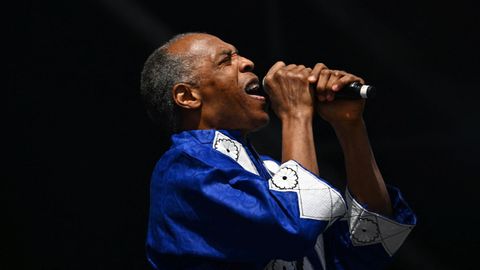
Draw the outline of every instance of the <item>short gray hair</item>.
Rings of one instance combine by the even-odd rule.
[[[140,88],[142,97],[145,103],[148,114],[154,123],[158,124],[168,132],[173,133],[178,132],[180,127],[180,117],[179,108],[173,100],[172,91],[174,85],[181,82],[190,83],[194,85],[198,83],[198,79],[195,73],[195,58],[187,53],[172,53],[168,51],[169,47],[174,43],[188,35],[197,33],[183,33],[175,36],[154,51],[147,59],[141,73],[141,84]]]

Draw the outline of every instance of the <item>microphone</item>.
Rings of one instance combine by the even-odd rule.
[[[335,99],[367,99],[374,98],[376,94],[376,89],[374,86],[370,85],[362,84],[359,82],[354,82],[350,84],[345,86],[335,93]]]
[[[350,84],[345,86],[335,93],[335,99],[370,99],[375,97],[376,95],[376,89],[374,86],[360,83],[361,82],[354,82]],[[262,81],[262,85],[265,90],[265,76]]]

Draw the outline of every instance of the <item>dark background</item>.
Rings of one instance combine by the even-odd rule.
[[[139,78],[143,63],[151,52],[174,34],[187,31],[203,31],[211,33],[236,46],[242,54],[255,62],[257,73],[261,78],[276,60],[312,66],[318,62],[359,75],[379,89],[378,98],[368,101],[365,116],[373,149],[386,181],[401,188],[406,198],[419,217],[418,225],[394,258],[391,269],[477,269],[476,258],[480,246],[478,208],[478,160],[479,150],[478,105],[479,23],[477,10],[465,0],[438,2],[361,0],[317,1],[313,0],[212,2],[100,0],[90,1],[37,2],[20,4],[7,28],[13,39],[2,42],[15,48],[3,52],[14,61],[7,65],[12,74],[7,77],[7,123],[4,151],[8,157],[1,189],[7,193],[1,197],[6,209],[2,214],[3,231],[0,249],[2,269],[147,269],[144,246],[148,208],[149,177],[154,164],[170,142],[148,119],[139,95]],[[341,186],[344,178],[343,158],[332,129],[319,119],[315,119],[315,133],[322,176]],[[273,114],[270,126],[251,136],[258,151],[278,158],[280,154],[280,126]]]

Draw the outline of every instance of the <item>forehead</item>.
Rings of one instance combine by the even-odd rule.
[[[176,53],[185,53],[190,55],[204,58],[204,57],[208,58],[212,60],[219,56],[226,51],[235,51],[235,47],[230,44],[225,42],[217,37],[211,35],[205,34],[192,34],[184,37],[179,40],[170,46],[169,51]]]

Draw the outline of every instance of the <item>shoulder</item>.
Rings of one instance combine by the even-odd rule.
[[[191,142],[191,143],[173,146],[160,157],[155,166],[152,177],[152,181],[161,181],[164,183],[174,183],[181,179],[182,183],[196,181],[206,178],[206,174],[211,174],[217,172],[223,172],[242,169],[237,163],[231,158],[213,148],[211,144],[208,144]]]

